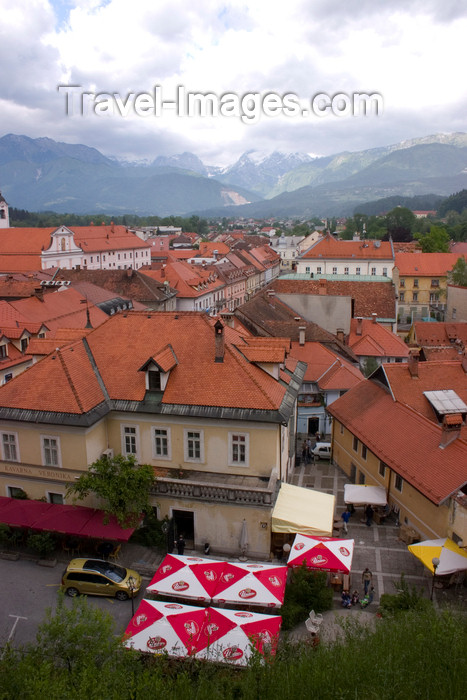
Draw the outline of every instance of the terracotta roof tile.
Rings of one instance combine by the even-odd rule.
[[[354,317],[351,321],[348,343],[357,356],[393,357],[404,358],[408,358],[409,354],[409,349],[402,339],[387,328],[378,323],[364,319],[359,320]],[[362,332],[357,335],[357,331],[360,326]]]
[[[395,258],[395,267],[397,267],[400,276],[410,276],[421,277],[426,276],[431,277],[446,276],[457,261],[459,255],[452,253],[425,253],[417,252],[415,253],[396,253]]]
[[[302,256],[301,259],[353,259],[382,259],[393,260],[393,255],[390,242],[366,240],[364,241],[345,241],[337,240],[333,237],[328,235],[314,243]]]
[[[391,396],[384,388],[369,380],[364,380],[330,405],[327,412],[342,423],[382,461],[435,504],[439,504],[467,482],[467,443],[459,438],[441,450],[441,428],[408,406],[393,400]]]

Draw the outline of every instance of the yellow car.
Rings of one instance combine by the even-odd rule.
[[[135,571],[103,560],[78,558],[70,562],[62,577],[62,588],[68,596],[74,597],[80,594],[107,596],[115,597],[119,600],[126,600],[137,595],[141,587],[141,576]]]

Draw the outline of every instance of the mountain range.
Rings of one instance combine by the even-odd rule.
[[[159,216],[197,214],[208,216],[285,217],[340,216],[351,214],[359,205],[383,198],[432,194],[446,196],[467,187],[467,133],[454,133],[423,137],[384,147],[320,157],[302,153],[262,153],[255,151],[245,152],[234,164],[223,168],[204,164],[193,152],[159,157],[148,163],[130,163],[111,158],[86,145],[61,143],[48,138],[33,139],[26,136],[9,134],[0,138],[0,190],[11,206],[32,211],[54,211],[58,213],[134,214]]]

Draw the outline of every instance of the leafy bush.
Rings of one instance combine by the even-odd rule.
[[[27,546],[34,551],[36,551],[40,556],[45,557],[52,553],[55,548],[55,541],[51,533],[45,532],[35,533],[29,535],[27,541]]]
[[[332,589],[327,586],[327,573],[320,571],[312,571],[307,569],[305,564],[300,567],[292,570],[292,577],[286,588],[284,604],[281,611],[282,617],[282,629],[287,630],[292,628],[305,620],[308,616],[311,609],[318,613],[332,608],[333,593]]]
[[[142,527],[135,531],[131,538],[131,542],[137,543],[145,546],[154,547],[160,550],[166,550],[167,546],[167,531],[168,519],[158,520],[154,514],[150,512],[145,519]]]
[[[427,598],[423,597],[423,592],[414,586],[410,587],[405,580],[404,574],[402,574],[398,582],[393,582],[397,592],[396,594],[382,594],[380,601],[380,610],[383,615],[394,615],[411,610],[422,611],[430,607],[431,603]]]

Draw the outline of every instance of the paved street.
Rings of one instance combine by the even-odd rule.
[[[395,584],[403,572],[408,583],[423,589],[428,597],[431,591],[432,579],[425,567],[408,551],[407,545],[398,539],[399,527],[392,521],[384,524],[367,527],[361,520],[363,510],[359,508],[350,519],[348,537],[355,539],[355,545],[350,588],[356,588],[362,593],[361,573],[366,566],[372,571],[376,598],[366,611],[361,611],[358,605],[348,612],[340,606],[340,593],[336,592],[334,598],[334,609],[324,614],[323,637],[333,638],[336,632],[335,616],[358,615],[363,619],[373,623],[380,596],[384,593],[395,593]],[[0,559],[0,569],[3,584],[0,590],[0,645],[10,639],[16,644],[34,641],[38,624],[44,618],[47,607],[54,607],[62,573],[68,560],[63,559],[53,568],[39,566],[33,561],[24,560],[12,561]],[[295,485],[321,490],[336,496],[336,516],[339,517],[345,508],[343,500],[344,484],[349,481],[342,471],[326,462],[319,462],[314,464],[301,465],[296,468],[292,481]],[[149,584],[149,578],[157,567],[163,556],[139,545],[123,544],[119,563],[146,573],[142,586]],[[91,605],[110,612],[114,618],[117,632],[123,632],[131,616],[131,601],[122,602],[112,599],[89,596],[88,600]],[[439,590],[435,588],[434,597],[435,604],[446,601],[467,603],[465,587],[460,589]],[[295,630],[296,638],[308,638],[304,623]],[[135,609],[144,594],[144,586],[135,601]],[[66,605],[71,605],[71,600],[67,599]]]

